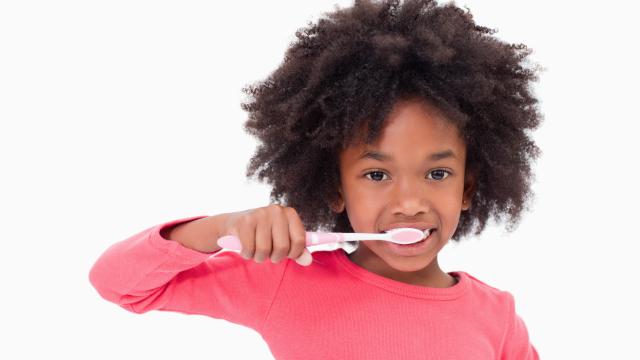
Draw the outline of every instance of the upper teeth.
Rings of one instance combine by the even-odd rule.
[[[422,231],[426,233],[430,233],[433,229],[415,229],[418,230]],[[395,229],[390,229],[383,231],[386,232],[396,229],[394,228]]]

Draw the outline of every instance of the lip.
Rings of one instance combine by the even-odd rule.
[[[433,224],[428,223],[424,222],[416,222],[414,223],[397,223],[391,224],[382,228],[380,232],[385,232],[385,231],[397,228],[411,228],[418,229],[423,231],[426,229],[437,229],[437,227]]]

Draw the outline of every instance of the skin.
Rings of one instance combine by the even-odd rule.
[[[424,251],[416,256],[398,256],[387,248],[384,241],[361,241],[357,250],[348,256],[352,262],[369,271],[384,277],[404,283],[429,287],[443,288],[455,285],[457,280],[439,268],[437,254],[447,243],[457,228],[461,212],[468,210],[475,183],[471,174],[465,174],[466,146],[455,126],[448,122],[442,113],[428,103],[414,99],[397,101],[385,124],[380,137],[371,146],[358,141],[342,150],[339,157],[341,182],[339,190],[339,198],[332,203],[332,210],[339,213],[346,210],[352,227],[357,232],[381,232],[386,227],[399,222],[427,222],[435,225],[437,230]],[[394,160],[358,159],[364,150],[373,150],[391,155]],[[428,155],[451,148],[456,157],[434,161],[426,160]]]

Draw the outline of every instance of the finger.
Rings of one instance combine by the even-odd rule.
[[[255,262],[261,263],[269,256],[271,252],[272,242],[272,235],[271,222],[269,216],[265,210],[261,210],[257,221],[255,245],[256,249],[255,253],[253,257]]]
[[[252,259],[255,249],[255,222],[249,217],[244,217],[238,221],[237,232],[237,236],[241,243],[241,256],[246,260]]]
[[[272,234],[273,242],[271,254],[271,262],[278,263],[284,258],[286,257],[289,252],[290,244],[291,240],[289,234],[289,228],[287,216],[283,208],[278,208],[273,211],[272,216]]]
[[[288,230],[290,235],[291,241],[289,252],[287,256],[292,259],[295,259],[302,255],[306,247],[306,232],[303,224],[295,209],[293,208],[287,208]]]

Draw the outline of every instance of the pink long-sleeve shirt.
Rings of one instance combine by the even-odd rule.
[[[252,328],[260,334],[276,359],[366,359],[370,360],[409,359],[497,359],[530,360],[539,359],[538,353],[530,342],[525,324],[515,311],[514,298],[509,292],[496,289],[462,271],[448,272],[459,280],[450,288],[432,288],[406,284],[377,275],[351,262],[343,249],[313,252],[313,263],[306,268],[287,258],[276,264],[267,259],[261,263],[243,259],[235,252],[202,253],[183,246],[178,242],[165,239],[160,235],[161,229],[207,216],[197,216],[170,221],[150,228],[114,244],[105,251],[91,268],[89,280],[102,297],[134,313],[158,310],[204,315]]]

